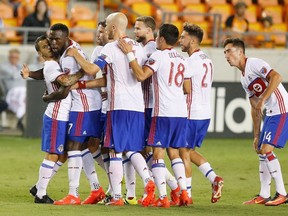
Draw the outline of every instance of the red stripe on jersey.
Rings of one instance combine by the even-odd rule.
[[[50,140],[51,140],[50,147],[50,152],[56,152],[56,146],[57,136],[58,124],[57,120],[53,119],[52,118],[51,132],[50,137],[51,135]]]
[[[86,94],[84,93],[83,93],[82,89],[78,89],[76,90],[79,95],[80,96],[83,107],[83,111],[86,112],[90,111],[89,110],[89,106]]]
[[[193,89],[192,80],[191,78],[191,83],[190,92],[191,93],[187,94],[186,99],[187,107],[188,115],[188,119],[190,119],[191,112],[192,102],[192,97]]]
[[[152,81],[152,77],[151,77],[147,78],[147,79],[143,81],[142,86],[143,93],[144,99],[145,108],[149,108],[150,92],[151,85]]]
[[[276,96],[278,103],[280,111],[281,115],[282,114],[286,113],[286,110],[283,97],[281,93],[278,88],[274,91],[274,92]]]
[[[78,112],[76,123],[76,124],[75,136],[81,136],[81,131],[84,118],[84,113],[82,112]]]
[[[110,110],[114,110],[115,94],[115,80],[113,68],[110,65],[109,69],[110,67],[110,74],[109,72],[110,76],[111,84],[110,101]]]
[[[111,113],[109,110],[107,113],[106,126],[106,130],[104,140],[104,147],[108,147],[110,146],[110,142],[112,133],[112,126]]]
[[[287,117],[287,113],[283,114],[281,114],[280,121],[277,128],[275,136],[272,143],[276,145],[277,146],[278,141],[281,134],[283,130],[284,126],[286,122]]]
[[[157,75],[155,72],[152,76],[153,80],[154,92],[153,98],[154,96],[154,116],[158,116],[159,114],[159,102],[160,104],[159,97],[159,87],[158,82]]]
[[[61,101],[56,101],[58,102],[55,102],[53,107],[52,116],[53,119],[57,119],[58,114],[61,103]],[[59,84],[57,83],[52,83],[51,82],[52,86],[54,92],[58,90],[59,88]]]
[[[148,140],[148,144],[153,144],[155,139],[156,128],[157,122],[157,117],[152,117],[150,129],[149,134]]]

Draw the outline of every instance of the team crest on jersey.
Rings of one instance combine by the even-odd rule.
[[[59,152],[63,152],[64,150],[64,145],[62,144],[60,145],[59,146],[57,149]]]
[[[70,69],[68,68],[64,68],[64,73],[70,73]]]
[[[260,74],[261,72],[264,76],[267,72],[267,69],[264,67],[262,67],[260,71]]]
[[[155,62],[155,60],[151,58],[148,59],[148,64],[151,65],[153,65]]]
[[[253,79],[249,74],[248,77],[249,81],[252,81]]]

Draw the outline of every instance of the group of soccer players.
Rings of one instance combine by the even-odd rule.
[[[61,23],[51,26],[49,35],[38,38],[35,43],[36,50],[45,60],[44,69],[32,73],[25,65],[22,69],[22,76],[45,80],[49,94],[43,97],[49,102],[43,118],[42,150],[47,153],[39,169],[39,180],[29,191],[35,196],[35,203],[53,203],[57,205],[96,204],[106,197],[98,179],[93,158],[106,170],[110,186],[109,192],[112,196],[107,205],[121,206],[125,203],[135,203],[135,169],[144,183],[144,194],[138,202],[143,206],[167,207],[171,205],[186,206],[193,203],[191,192],[192,177],[191,162],[195,164],[212,185],[211,203],[216,203],[220,198],[224,182],[221,177],[217,176],[205,158],[195,150],[200,147],[207,132],[210,120],[210,94],[213,77],[213,62],[200,48],[204,31],[197,25],[186,23],[180,35],[177,27],[171,24],[164,24],[158,29],[156,42],[154,38],[155,22],[152,17],[138,17],[135,24],[135,41],[126,37],[127,19],[125,14],[117,12],[109,15],[104,23],[98,23],[98,45],[94,50],[90,62],[77,43],[69,39],[69,29]],[[46,191],[49,181],[67,159],[68,168],[69,195],[55,202],[48,196]],[[81,202],[78,191],[82,167],[90,183],[91,192],[88,198]],[[107,92],[107,111],[104,133],[101,114],[102,101],[100,87],[105,87]],[[164,160],[166,151],[171,162],[174,177],[166,167]],[[180,39],[181,50],[190,56],[186,59],[173,48]],[[123,200],[121,184],[123,177],[125,177],[127,194]],[[168,199],[166,184],[171,188],[170,196],[171,200]],[[102,77],[94,77],[102,70]],[[98,147],[103,133],[103,144]],[[157,187],[159,198],[154,198]]]

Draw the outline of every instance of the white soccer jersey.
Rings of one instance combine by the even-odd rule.
[[[145,108],[153,108],[153,99],[152,82],[152,77],[149,77],[149,78],[143,81],[142,86],[144,98]],[[152,53],[156,51],[156,43],[154,40],[149,40],[143,47],[146,55],[148,59],[150,57]]]
[[[75,90],[71,90],[72,96],[72,106],[71,111],[84,112],[92,111],[101,109],[102,104],[102,100],[98,89],[75,89]],[[84,58],[88,59],[81,48],[79,44],[74,41],[70,40],[70,45],[64,52],[60,58],[59,62],[61,66],[64,73],[74,74],[80,70],[81,68],[80,66],[73,57],[67,56],[66,57],[66,52],[70,47],[74,47],[78,49],[78,51]],[[85,80],[85,81],[94,79],[94,76],[91,76],[86,74],[79,80]]]
[[[137,81],[131,70],[127,57],[117,46],[118,41],[114,41],[109,43],[105,45],[101,52],[101,57],[105,59],[108,64],[107,69],[107,82],[108,104],[107,111],[117,110],[129,110],[133,111],[144,112],[144,104],[141,83]],[[139,65],[143,65],[146,59],[142,46],[134,40],[128,38],[124,38],[127,42],[132,44],[134,53]]]
[[[212,82],[213,78],[213,64],[210,58],[201,50],[197,50],[188,58],[186,59],[187,65],[187,70],[192,72],[191,82],[192,81],[191,89],[191,93],[187,95],[186,101],[187,105],[188,113],[188,119],[211,119],[211,108],[210,104],[211,98],[210,98]]]
[[[59,120],[64,121],[68,121],[69,117],[69,113],[71,108],[71,95],[70,92],[66,98],[56,102],[52,102],[48,103],[48,105],[45,111],[45,113],[48,117]],[[58,90],[60,86],[59,83],[57,83],[56,79],[63,74],[59,64],[56,61],[53,60],[49,61],[45,61],[43,70],[44,78],[47,90],[49,94]]]
[[[261,96],[269,84],[266,78],[269,73],[272,69],[269,64],[261,59],[255,58],[247,58],[246,63],[244,75],[241,76],[241,83],[248,96],[251,97],[254,95],[257,97]],[[271,116],[279,114],[287,113],[288,107],[288,94],[282,84],[280,83],[276,90],[272,93],[270,97],[266,100],[264,105],[266,109],[266,115]]]
[[[191,74],[189,75],[186,70],[186,63],[183,57],[174,49],[166,49],[162,51],[158,50],[152,54],[148,60],[145,65],[151,68],[155,72],[152,76],[153,82],[153,109],[152,116],[173,117],[187,117],[187,109],[185,97],[183,90],[183,86],[184,78],[190,78]]]

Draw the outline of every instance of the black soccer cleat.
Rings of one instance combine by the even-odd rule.
[[[53,204],[54,202],[55,201],[51,199],[48,195],[44,195],[41,200],[36,194],[34,201],[34,203],[45,204]]]
[[[35,197],[37,193],[37,188],[35,184],[32,188],[31,187],[29,191],[31,195]]]

